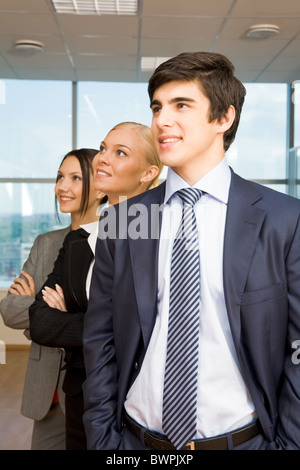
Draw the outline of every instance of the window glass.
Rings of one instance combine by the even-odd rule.
[[[295,115],[294,130],[294,146],[299,148],[300,144],[300,80],[298,80],[293,83],[292,93],[292,97],[294,104]]]
[[[124,121],[132,121],[139,122],[146,125],[151,126],[152,113],[150,109],[150,103],[147,91],[148,83],[134,83],[78,82],[78,120],[77,147],[86,147],[99,148],[99,144],[104,138],[109,130],[118,123]]]
[[[247,94],[237,135],[235,141],[227,153],[228,162],[236,172],[248,179],[284,179],[286,175],[287,109],[287,84],[245,84]],[[113,125],[124,120],[134,120],[150,126],[152,117],[147,90],[148,83],[109,83],[79,82],[78,87],[78,146],[82,147],[89,145],[98,148],[100,142]],[[162,175],[166,176],[166,169]]]
[[[227,158],[228,162],[237,173],[248,179],[284,179],[286,175],[287,131],[287,93],[288,89],[286,84],[245,84],[247,92],[239,126],[235,141],[232,145],[227,153]]]
[[[72,134],[72,82],[60,81],[3,80],[1,80],[0,91],[0,152],[1,178],[34,178],[55,176],[60,162],[64,154],[71,150]]]
[[[287,185],[283,184],[272,184],[274,185],[268,184],[263,185],[267,187],[268,187],[277,191],[281,192],[285,194],[287,194]]]
[[[59,164],[65,153],[71,150],[72,140],[72,83],[65,81],[0,80],[0,163],[1,167],[0,182],[0,287],[7,287],[18,274],[37,235],[70,224],[69,216],[65,216],[60,224],[56,221],[54,207],[54,182]],[[235,141],[227,153],[228,162],[236,172],[247,179],[266,180],[269,186],[283,192],[287,189],[285,183],[280,181],[275,185],[273,180],[282,180],[286,178],[287,108],[287,84],[245,84],[247,93],[239,127]],[[147,90],[148,83],[125,83],[79,82],[77,86],[77,148],[84,147],[98,148],[101,141],[113,126],[122,121],[136,121],[150,126],[152,117]],[[300,84],[295,83],[295,145],[300,146],[300,97]],[[167,175],[166,167],[162,173],[162,179]]]
[[[57,219],[55,209],[54,183],[36,183],[0,183],[0,197],[1,205],[0,224],[1,228],[0,235],[0,287],[7,287],[11,284],[14,278],[19,275],[21,269],[28,256],[30,250],[37,235],[48,231],[62,228],[70,223],[70,217],[59,213],[59,220]]]
[[[64,155],[72,149],[72,83],[65,81],[47,81],[13,80],[0,80],[0,219],[1,223],[0,240],[0,287],[7,287],[20,272],[20,270],[37,235],[56,228],[64,226],[70,222],[64,219],[61,226],[55,219],[54,206],[54,183],[59,165]]]

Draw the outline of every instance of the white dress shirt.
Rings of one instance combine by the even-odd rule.
[[[95,261],[95,248],[97,239],[99,222],[97,221],[88,224],[84,224],[80,226],[82,228],[88,233],[90,234],[87,240],[89,244],[94,255],[94,257],[92,261],[87,275],[86,282],[86,289],[87,299],[89,299],[89,296],[91,279],[93,268]]]
[[[95,250],[98,234],[99,225],[99,221],[95,221],[87,224],[80,225],[80,227],[90,234],[87,240],[93,253],[94,257],[92,261],[87,275],[86,284],[86,289],[87,299],[89,299],[90,287],[92,273],[95,261]],[[108,202],[104,202],[106,203],[100,205],[99,208],[99,216],[103,210],[107,207],[108,207]]]
[[[197,434],[194,438],[209,437],[224,433],[242,426],[253,420],[254,407],[240,372],[230,329],[223,291],[223,253],[224,233],[231,173],[224,158],[218,165],[193,186],[206,192],[195,206],[195,210],[199,237],[201,298],[198,379],[198,401]],[[128,414],[139,423],[149,429],[162,433],[162,412],[163,386],[167,339],[169,304],[170,267],[173,241],[180,223],[182,211],[182,203],[180,197],[173,193],[189,185],[169,168],[167,177],[159,252],[158,283],[158,313],[148,348],[139,374],[128,393],[125,405]]]

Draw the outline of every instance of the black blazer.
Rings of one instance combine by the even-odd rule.
[[[30,334],[33,341],[44,346],[63,348],[66,352],[66,375],[63,388],[66,393],[77,393],[81,388],[85,375],[82,347],[83,322],[88,302],[86,294],[86,277],[93,258],[93,253],[87,241],[88,233],[82,229],[72,231],[67,235],[61,248],[53,270],[49,275],[40,292],[36,295],[36,299],[29,309],[30,317]],[[67,312],[49,307],[43,299],[42,290],[46,285],[54,289],[57,283],[63,288]]]
[[[300,449],[300,366],[292,358],[300,335],[300,201],[296,199],[243,179],[232,172],[224,239],[223,268],[224,292],[230,327],[242,375],[250,393],[270,448]],[[117,449],[121,439],[122,409],[129,387],[139,371],[154,327],[157,310],[158,237],[159,227],[154,227],[150,209],[163,203],[165,184],[127,201],[129,213],[148,219],[150,237],[134,239],[130,236],[130,216],[125,227],[117,227],[117,235],[97,240],[95,259],[88,309],[85,318],[83,341],[87,378],[83,385],[85,404],[84,421],[89,449]],[[125,207],[123,203],[112,207],[118,224],[119,213]],[[157,216],[154,220],[159,225]]]

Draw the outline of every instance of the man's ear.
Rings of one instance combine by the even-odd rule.
[[[231,104],[230,106],[225,114],[221,119],[219,124],[220,126],[219,130],[220,130],[221,133],[225,133],[232,125],[234,121],[235,117],[235,109]]]

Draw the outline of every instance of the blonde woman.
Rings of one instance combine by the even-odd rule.
[[[64,383],[64,390],[66,394],[66,418],[67,450],[86,450],[86,439],[82,419],[84,403],[83,398],[82,385],[85,379],[85,371],[82,346],[83,322],[88,303],[90,278],[94,260],[95,245],[97,238],[97,221],[90,225],[82,221],[80,230],[75,230],[67,236],[54,268],[30,309],[30,333],[35,342],[47,346],[62,348],[66,351],[66,375]],[[154,147],[150,129],[146,126],[136,123],[127,123],[118,124],[109,132],[100,145],[100,149],[93,161],[94,179],[94,186],[96,190],[107,195],[108,204],[113,205],[119,202],[119,198],[130,198],[147,190],[152,184],[156,184],[158,176],[162,167]]]

